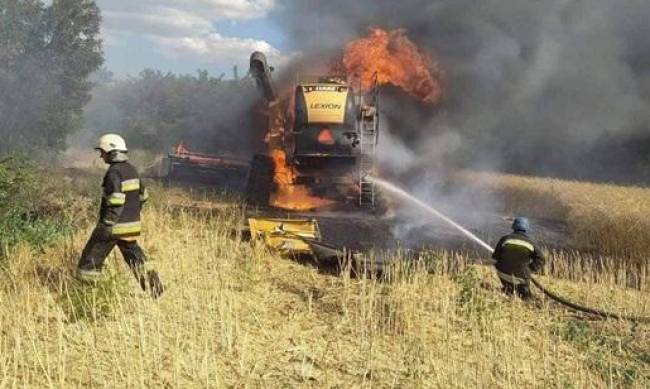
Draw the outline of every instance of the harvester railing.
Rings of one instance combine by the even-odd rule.
[[[379,117],[378,108],[379,100],[378,77],[377,73],[374,73],[371,82],[372,88],[364,95],[361,84],[359,88],[359,95],[358,100],[360,109],[358,121],[358,128],[360,153],[359,172],[359,202],[361,206],[375,206],[376,202],[376,190],[374,182],[368,180],[368,177],[376,175],[376,152],[379,128]]]

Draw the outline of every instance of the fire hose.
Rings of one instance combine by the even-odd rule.
[[[534,286],[538,288],[545,296],[556,302],[573,310],[607,319],[610,318],[618,320],[622,320],[645,323],[650,322],[650,317],[631,316],[618,314],[581,305],[571,301],[551,291],[546,287],[537,279],[531,275],[530,280]],[[494,253],[494,249],[483,246],[491,253]],[[490,260],[489,263],[494,264],[495,260]]]
[[[610,318],[618,320],[623,320],[644,323],[650,323],[650,317],[646,317],[625,315],[618,314],[581,305],[571,301],[551,291],[542,284],[541,282],[531,275],[530,280],[534,286],[538,288],[543,294],[552,300],[562,305],[577,311],[604,318]],[[490,248],[488,251],[492,253],[494,250]],[[493,264],[496,262],[492,260],[489,263]]]
[[[633,316],[617,314],[580,305],[558,295],[550,291],[535,278],[531,276],[531,282],[545,295],[556,302],[577,311],[605,318],[610,318],[618,320],[623,320],[635,322],[646,323],[650,323],[650,317]]]

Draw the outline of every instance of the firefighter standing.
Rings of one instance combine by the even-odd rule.
[[[148,200],[148,193],[140,179],[136,168],[128,162],[126,144],[123,138],[114,134],[106,134],[100,138],[97,149],[101,154],[101,158],[110,166],[103,180],[103,196],[101,202],[99,221],[83,251],[78,266],[78,276],[85,281],[94,281],[101,277],[101,271],[107,256],[117,244],[128,265],[135,275],[143,290],[148,290],[155,299],[163,292],[163,287],[156,270],[145,270],[146,256],[136,241],[141,231],[140,213],[141,205]]]
[[[545,261],[542,254],[527,235],[529,228],[529,223],[527,218],[521,217],[516,217],[512,225],[513,233],[505,236],[500,239],[493,253],[492,258],[496,260],[496,265],[497,274],[501,281],[503,286],[503,291],[508,294],[515,294],[525,299],[532,297],[529,286],[530,278],[530,272],[538,272],[543,268]]]

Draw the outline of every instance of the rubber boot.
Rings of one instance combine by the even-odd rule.
[[[158,273],[154,270],[146,270],[146,271],[142,268],[138,268],[134,273],[138,282],[140,286],[143,291],[148,291],[152,298],[156,299],[161,296],[165,289],[161,281]]]
[[[149,270],[147,273],[147,279],[148,283],[149,291],[152,297],[152,298],[156,299],[160,297],[163,293],[165,289],[163,285],[157,272],[153,270]]]

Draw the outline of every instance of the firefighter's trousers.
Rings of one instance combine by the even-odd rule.
[[[97,227],[93,232],[82,253],[78,266],[79,275],[84,279],[93,279],[101,276],[101,271],[108,256],[115,246],[119,248],[125,260],[138,279],[145,265],[146,257],[143,251],[136,241],[124,241],[111,236],[104,231],[101,227]]]
[[[510,295],[515,295],[523,299],[528,299],[532,297],[529,284],[527,283],[514,284],[505,280],[501,279],[503,292]]]

